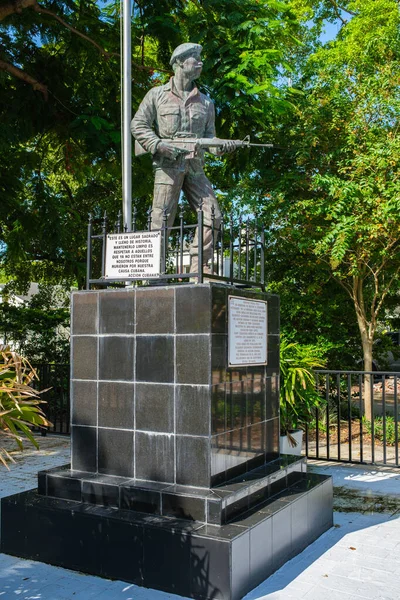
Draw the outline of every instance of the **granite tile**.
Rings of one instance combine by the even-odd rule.
[[[230,574],[231,570],[230,561],[230,545],[228,541],[209,537],[198,536],[195,534],[191,536],[192,542],[192,548],[190,559],[191,598],[212,598],[216,600],[223,599],[227,599],[231,597],[231,587]]]
[[[232,600],[241,600],[249,588],[250,572],[250,532],[248,531],[233,541],[231,552],[232,570],[231,574],[232,580]]]
[[[227,391],[230,398],[231,424],[227,423],[227,429],[235,429],[243,427],[247,424],[247,379],[244,378],[239,381],[230,383],[227,387]]]
[[[279,416],[265,422],[265,448],[266,458],[269,460],[273,460],[278,457],[279,453]]]
[[[209,286],[199,286],[188,286],[176,287],[175,291],[176,297],[176,333],[180,334],[191,333],[189,334],[209,333],[211,329],[211,294]]]
[[[174,380],[174,340],[172,336],[155,336],[141,336],[137,338],[136,357],[136,381],[166,383],[172,383]]]
[[[137,383],[135,387],[136,403],[136,429],[157,432],[172,433],[174,428],[174,387],[170,385],[154,384],[143,384]]]
[[[61,477],[53,476],[55,475],[47,474],[47,495],[50,496],[81,502],[81,480],[77,479]]]
[[[211,471],[213,486],[218,484],[225,480],[226,464],[226,459],[227,455],[226,450],[226,445],[227,443],[226,438],[227,434],[223,433],[215,436],[212,436],[211,441]]]
[[[161,514],[161,495],[160,491],[148,489],[138,488],[134,486],[125,486],[121,486],[120,491],[120,508],[147,513],[150,514]]]
[[[227,358],[227,335],[219,334],[212,334],[211,339],[211,359],[212,381],[216,383],[227,381],[227,369],[228,365]]]
[[[253,374],[249,374],[247,380],[247,424],[249,425],[261,422],[265,420],[266,408],[266,390],[265,381],[261,375]]]
[[[211,318],[212,326],[212,333],[227,334],[227,291],[224,287],[220,287],[213,285],[211,286],[212,302],[212,314]]]
[[[82,481],[82,502],[106,506],[111,506],[118,507],[119,503],[119,489],[118,485],[109,485],[109,484],[92,481]]]
[[[93,381],[71,381],[71,394],[72,416],[72,424],[81,425],[86,425],[97,426],[97,383]]]
[[[98,428],[98,469],[99,473],[128,477],[134,477],[134,469],[133,432],[116,429],[104,429]]]
[[[74,336],[72,339],[72,379],[84,379],[97,380],[97,337],[93,336]]]
[[[97,449],[96,445],[97,437],[97,429],[92,427],[73,426],[71,428],[71,443],[72,469],[79,471],[92,472],[96,472],[97,468]]]
[[[174,461],[175,457],[174,442],[174,436],[166,434],[157,434],[141,432],[136,432],[135,438],[136,478],[146,480],[174,483]]]
[[[223,384],[213,385],[211,389],[211,416],[212,420],[211,425],[211,433],[216,434],[221,433],[227,430],[226,415],[226,384],[222,383]]]
[[[176,382],[195,385],[209,385],[211,377],[210,360],[210,336],[204,335],[197,335],[189,336],[184,335],[176,337]]]
[[[138,289],[136,292],[136,314],[137,318],[136,331],[137,334],[161,334],[174,333],[174,289],[164,288],[160,289]]]
[[[272,548],[273,566],[274,570],[278,568],[291,557],[292,548],[291,545],[291,528],[290,507],[289,505],[272,515]]]
[[[98,423],[100,427],[131,429],[133,430],[134,426],[134,384],[122,382],[99,382],[98,417]]]
[[[72,314],[71,331],[72,335],[87,334],[97,334],[98,330],[98,292],[88,291],[87,292],[72,293]]]
[[[107,541],[100,546],[101,566],[101,576],[115,580],[125,580],[128,573],[130,581],[143,586],[143,527],[139,524],[127,521],[119,522],[118,520],[106,517],[103,521],[103,538]]]
[[[254,587],[263,582],[273,571],[272,562],[272,518],[265,518],[264,514],[264,519],[257,525],[251,528],[250,533],[250,578],[251,582]]]
[[[205,516],[206,502],[205,498],[190,496],[186,495],[186,496],[162,492],[161,496],[162,498],[162,513],[164,516],[175,517],[177,518],[204,522],[206,520]]]
[[[176,480],[177,484],[190,485],[197,487],[209,487],[210,483],[210,446],[208,438],[185,436],[176,436]]]
[[[269,369],[275,369],[279,370],[279,335],[267,335],[267,343],[268,365]]]
[[[189,535],[184,532],[172,533],[166,529],[153,527],[155,528],[144,528],[144,536],[143,555],[144,559],[143,578],[143,584],[147,587],[158,589],[168,589],[173,593],[187,596],[190,585],[190,553],[187,548],[191,545],[191,539]]]
[[[202,386],[176,385],[176,434],[185,434],[201,436],[208,436],[210,431],[210,395],[208,387]]]
[[[104,380],[113,380],[132,381],[134,372],[134,337],[112,336],[105,337],[100,337],[99,354],[99,379]]]
[[[104,290],[99,293],[99,329],[101,334],[134,334],[135,330],[135,290],[126,290],[122,291],[108,290]]]
[[[280,376],[276,375],[272,377],[267,377],[265,381],[266,391],[266,419],[268,420],[273,418],[279,416],[279,377]]]

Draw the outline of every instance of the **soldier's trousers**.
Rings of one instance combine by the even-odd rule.
[[[189,164],[185,170],[176,168],[155,168],[155,176],[152,217],[152,229],[160,229],[163,224],[163,212],[165,208],[168,216],[167,222],[168,227],[172,227],[174,222],[181,190],[184,192],[190,206],[196,213],[202,203],[204,218],[203,241],[203,264],[206,265],[211,258],[213,251],[211,210],[214,206],[214,227],[218,229],[221,222],[221,213],[213,190],[210,182],[202,169],[191,169]],[[198,269],[198,236],[197,231],[190,249],[191,264],[190,271],[195,273]],[[216,231],[213,237],[216,241]]]

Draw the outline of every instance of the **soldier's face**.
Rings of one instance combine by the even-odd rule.
[[[181,67],[184,73],[191,79],[196,79],[200,76],[202,69],[203,64],[201,60],[200,54],[195,54],[187,58],[181,63]]]

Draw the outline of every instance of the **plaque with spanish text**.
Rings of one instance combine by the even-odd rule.
[[[246,299],[235,296],[229,296],[228,301],[228,359],[229,367],[254,366],[263,365],[267,365],[267,302],[262,300]]]
[[[140,232],[131,232],[112,234],[107,235],[106,245],[105,278],[118,280],[123,279],[139,279],[160,278],[161,231],[152,232],[150,231],[142,231]]]

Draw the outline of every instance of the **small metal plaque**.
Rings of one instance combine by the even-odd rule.
[[[160,277],[161,235],[161,231],[154,232],[148,231],[142,231],[107,235],[106,252],[105,279],[133,279],[156,278]]]
[[[229,367],[240,366],[254,366],[267,364],[267,301],[240,298],[236,296],[229,296],[228,301],[228,359]]]

